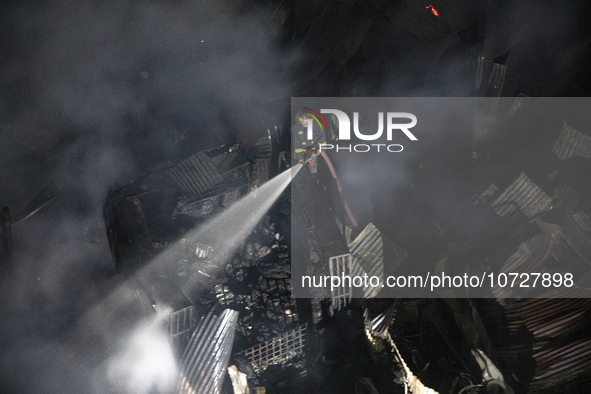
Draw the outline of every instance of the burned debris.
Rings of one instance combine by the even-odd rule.
[[[201,314],[215,306],[224,310],[221,316],[232,314],[233,327],[226,327],[230,339],[224,343],[226,356],[232,350],[234,357],[250,359],[257,373],[262,373],[269,365],[284,364],[303,352],[307,325],[300,315],[299,304],[291,297],[290,254],[290,205],[288,196],[284,193],[262,220],[249,229],[244,239],[237,239],[238,245],[225,245],[219,239],[233,229],[215,229],[196,237],[191,234],[217,215],[240,200],[263,192],[263,186],[272,170],[270,160],[273,154],[270,143],[256,146],[255,156],[249,159],[237,146],[226,146],[198,153],[177,164],[144,176],[121,189],[110,192],[104,212],[116,269],[123,273],[141,278],[137,283],[141,303],[154,311],[170,310],[167,323],[170,339],[178,355],[185,351],[191,365],[199,365],[194,359],[208,355],[191,355],[192,349],[204,349],[204,343],[219,337],[216,329],[208,328],[217,318],[213,315],[204,321]],[[220,377],[200,383],[190,376],[201,376],[207,372],[194,372],[195,366],[180,387],[187,392],[220,392],[228,361],[225,357],[215,369]],[[152,260],[164,251],[166,263],[146,270]],[[231,254],[219,254],[222,247],[234,250]],[[275,345],[286,348],[275,355]],[[166,248],[174,248],[176,252],[166,254]],[[213,330],[204,338],[202,330]],[[191,333],[194,338],[187,346]],[[260,356],[268,348],[270,353]]]
[[[38,322],[60,321],[59,335],[77,337],[72,357],[90,371],[108,368],[117,378],[128,373],[123,364],[142,370],[130,385],[110,381],[110,392],[129,392],[149,381],[147,373],[170,368],[174,376],[173,392],[193,394],[382,393],[444,394],[589,392],[591,388],[591,203],[591,133],[586,100],[580,106],[528,98],[590,95],[588,72],[591,61],[585,6],[479,1],[361,0],[231,0],[219,2],[162,2],[176,16],[161,29],[152,29],[155,18],[141,28],[154,33],[115,50],[100,47],[100,56],[131,50],[139,60],[129,69],[98,69],[121,85],[132,85],[132,92],[108,91],[96,112],[125,114],[89,125],[68,120],[66,125],[84,133],[99,130],[93,139],[133,157],[111,170],[123,173],[89,192],[102,208],[102,221],[95,216],[69,229],[73,239],[98,248],[97,227],[105,231],[112,262],[91,305],[76,301],[86,309],[41,315],[26,326],[39,325],[44,337],[58,336]],[[380,182],[320,154],[317,174],[290,162],[289,97],[374,96],[447,96],[474,98],[470,124],[436,135],[419,154],[391,163],[380,171],[392,173],[393,184],[375,185]],[[503,274],[538,272],[556,283],[555,274],[572,273],[573,287],[516,291],[498,283],[482,296],[460,290],[436,290],[437,299],[384,286],[388,277],[409,275],[422,263],[436,272],[495,271]],[[31,203],[0,211],[0,270],[15,266],[15,232],[47,213],[58,216],[55,206],[78,199],[58,183],[35,180]],[[134,360],[111,364],[112,347],[136,344],[131,333],[138,322],[152,324],[148,337],[164,332],[164,350],[149,367]],[[366,286],[314,286],[314,279],[343,275],[378,278]],[[311,298],[294,298],[294,278],[310,278]],[[335,173],[343,168],[362,181],[357,189],[340,184]],[[162,154],[136,140],[162,135]],[[67,134],[50,153],[79,149]],[[140,54],[129,49],[162,34],[164,39]],[[327,142],[337,144],[336,117],[328,118]],[[20,90],[20,63],[6,86]],[[212,31],[192,28],[214,14]],[[87,310],[104,312],[104,319],[86,320]],[[13,366],[17,380],[28,381],[27,371]],[[36,296],[32,310],[43,310],[43,297]],[[20,143],[30,156],[43,149]],[[167,391],[156,384],[145,388],[143,393]],[[48,81],[61,80],[50,69],[67,69],[48,66]],[[0,145],[8,168],[14,156]],[[17,99],[6,103],[11,108],[27,107]],[[49,286],[34,272],[35,287]],[[1,362],[20,354],[17,345]],[[523,16],[532,14],[543,17],[543,24]],[[133,97],[131,104],[116,104],[121,97]],[[37,232],[52,232],[54,215],[47,226]],[[70,103],[77,111],[95,105]],[[169,62],[171,53],[188,64]],[[72,119],[94,117],[83,111]],[[33,79],[46,83],[42,70]],[[355,217],[362,204],[372,207]],[[71,23],[52,24],[47,32]],[[220,37],[228,31],[229,45]],[[51,286],[67,287],[58,280]]]
[[[197,359],[215,341],[224,341],[218,365],[188,362],[216,369],[203,374],[207,388],[202,390],[194,368],[184,373],[183,390],[228,393],[232,390],[301,393],[319,390],[330,392],[411,392],[415,393],[469,392],[544,393],[555,388],[585,388],[585,377],[590,372],[588,328],[590,304],[580,295],[586,292],[590,270],[588,259],[590,239],[587,202],[575,197],[564,204],[565,166],[532,168],[522,158],[508,166],[499,166],[493,153],[484,160],[475,156],[472,176],[467,178],[456,210],[467,209],[474,213],[467,217],[443,213],[404,231],[413,231],[417,241],[411,242],[393,229],[369,223],[362,229],[354,227],[332,197],[334,178],[321,161],[316,176],[304,168],[277,201],[231,253],[221,257],[215,236],[191,237],[190,229],[206,225],[208,218],[239,204],[240,199],[261,189],[252,161],[230,161],[235,149],[219,148],[192,156],[189,160],[147,176],[111,194],[104,211],[113,235],[121,237],[118,227],[125,210],[132,210],[142,231],[126,230],[145,239],[129,243],[135,254],[144,244],[147,252],[131,259],[122,254],[118,269],[135,262],[146,265],[159,252],[177,244],[179,253],[166,255],[175,259],[144,284],[151,304],[172,306],[167,329],[178,354],[185,349],[184,359]],[[523,299],[504,286],[493,286],[488,299],[453,298],[447,299],[400,298],[382,283],[389,276],[411,271],[420,259],[431,259],[434,269],[461,267],[496,267],[501,273],[545,271],[566,267],[577,275],[576,286],[540,295],[558,297]],[[380,280],[367,286],[318,290],[311,300],[291,298],[293,271],[290,261],[296,258],[304,259],[306,271],[297,275],[361,276],[367,274]],[[119,195],[132,191],[141,200],[148,179],[175,171],[176,182],[160,183],[174,190],[175,201],[164,204],[119,204]],[[168,239],[158,238],[155,222],[144,217],[162,214],[162,207],[168,207],[165,226],[178,228]],[[441,242],[426,255],[420,248],[427,234],[419,233],[430,226]],[[231,333],[213,334],[228,313],[233,314]],[[158,282],[186,296],[184,304],[174,304],[174,295],[157,289]],[[412,204],[431,204],[433,197],[421,194],[417,189]],[[547,143],[547,153],[561,162],[555,143]],[[111,246],[120,249],[123,240],[113,238]],[[528,108],[527,99],[512,114]],[[558,141],[565,141],[563,131],[554,134]],[[228,193],[240,191],[234,199],[227,199]],[[441,294],[466,297],[458,292]],[[539,176],[557,171],[551,178]],[[255,158],[264,164],[269,158]]]

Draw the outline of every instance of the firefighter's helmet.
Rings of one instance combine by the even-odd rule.
[[[299,111],[296,116],[296,118],[300,121],[304,120],[308,120],[312,119],[311,115],[303,111]]]

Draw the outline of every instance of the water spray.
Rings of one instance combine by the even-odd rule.
[[[175,242],[140,269],[129,281],[123,284],[116,289],[100,303],[91,309],[88,314],[93,316],[95,312],[105,312],[111,308],[117,308],[134,300],[132,285],[130,287],[128,282],[132,283],[136,280],[145,277],[154,270],[164,268],[179,259],[184,248],[183,244],[189,242],[213,246],[216,256],[216,261],[224,262],[256,226],[296,175],[302,167],[302,164],[296,164],[258,188],[243,197],[217,216],[187,234],[183,242],[179,241]]]
[[[256,226],[303,166],[301,164],[297,164],[241,198],[220,214],[186,235],[184,243],[208,245],[212,247],[217,261],[225,261]],[[178,259],[179,251],[184,248],[178,240],[145,266],[140,272],[165,266]]]
[[[216,261],[220,268],[225,261],[257,225],[302,167],[301,163],[297,164],[243,197],[217,216],[186,235],[184,243],[189,242],[213,246]],[[109,327],[115,324],[122,315],[130,315],[126,312],[137,302],[134,283],[142,278],[149,278],[148,274],[156,269],[168,267],[172,263],[178,261],[184,247],[181,241],[177,241],[157,256],[127,281],[119,286],[102,301],[89,310],[80,322],[78,328],[84,332],[102,329],[111,333]],[[146,328],[146,324],[141,324],[129,334],[134,338],[144,338],[143,334]],[[115,361],[126,360],[133,364],[129,351],[123,348],[123,353],[117,353]],[[130,373],[129,379],[135,379],[135,373]],[[137,369],[127,369],[132,372]],[[120,375],[116,377],[125,380]]]
[[[199,242],[203,244],[210,245],[214,248],[214,252],[218,261],[225,261],[256,226],[289,184],[298,171],[303,167],[298,163],[293,169],[288,169],[263,185],[246,195],[220,214],[202,226],[186,237],[188,241],[192,243]],[[155,265],[163,262],[156,261]]]

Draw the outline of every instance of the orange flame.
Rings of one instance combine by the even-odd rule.
[[[432,10],[431,11],[434,16],[438,17],[440,16],[436,9],[432,6],[434,5],[429,5],[424,8],[428,9]]]

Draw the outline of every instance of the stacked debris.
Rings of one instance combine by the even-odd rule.
[[[258,178],[245,154],[235,146],[223,146],[198,153],[168,168],[143,175],[132,183],[117,190],[110,190],[104,209],[104,215],[109,240],[116,268],[121,271],[130,271],[140,267],[168,245],[180,239],[188,230],[197,226],[211,216],[229,206],[240,197],[265,180]],[[187,244],[187,256],[195,254],[196,246]],[[269,165],[268,159],[260,163],[261,167]]]
[[[175,165],[144,175],[134,182],[116,191],[111,191],[105,209],[105,216],[116,266],[122,272],[136,271],[143,279],[137,290],[139,303],[148,313],[169,308],[168,329],[171,342],[177,353],[196,346],[195,339],[187,346],[188,338],[194,331],[196,317],[203,315],[205,309],[220,306],[234,309],[236,330],[232,329],[231,344],[235,342],[238,350],[254,346],[258,347],[275,337],[286,338],[291,350],[293,329],[302,337],[296,354],[302,356],[306,323],[302,321],[301,313],[295,299],[291,297],[290,254],[290,204],[289,193],[284,193],[271,210],[224,261],[220,261],[216,233],[195,239],[186,233],[197,229],[221,211],[231,206],[249,191],[256,194],[258,189],[271,175],[269,160],[277,155],[269,132],[255,144],[253,161],[248,161],[241,151],[233,145],[200,152]],[[153,259],[164,251],[168,263],[145,270]],[[193,387],[200,384],[189,376],[181,386]],[[282,362],[270,360],[268,364],[283,364],[293,358],[290,350]],[[215,390],[221,389],[221,383],[216,380]]]
[[[384,295],[382,287],[385,276],[412,271],[418,261],[432,261],[433,269],[465,267],[476,270],[494,269],[502,273],[571,271],[577,275],[576,285],[552,297],[578,297],[585,292],[589,273],[588,258],[590,247],[588,206],[578,197],[580,190],[565,187],[564,176],[572,159],[588,160],[584,152],[585,140],[565,130],[555,132],[556,141],[543,143],[553,160],[539,170],[520,159],[503,166],[495,162],[504,156],[493,149],[486,159],[476,157],[473,173],[465,179],[452,210],[434,209],[427,223],[419,216],[417,228],[430,228],[441,242],[426,253],[421,248],[431,235],[406,228],[416,239],[414,243],[387,228],[383,231],[371,223],[349,243],[353,230],[346,225],[330,194],[333,177],[321,168],[316,176],[304,169],[294,180],[291,196],[286,192],[232,255],[220,266],[213,243],[191,241],[177,230],[181,252],[171,273],[180,279],[197,274],[199,291],[186,306],[174,308],[169,327],[172,338],[185,338],[193,328],[192,317],[202,315],[202,306],[224,305],[237,311],[233,356],[237,365],[234,380],[246,373],[246,381],[273,392],[284,392],[281,387],[304,390],[335,390],[354,386],[376,391],[407,388],[419,392],[474,392],[499,386],[507,392],[540,392],[548,387],[557,387],[588,372],[588,339],[584,333],[591,304],[566,299],[555,308],[540,300],[511,302],[512,289],[497,287],[491,292],[499,301],[475,302],[468,300],[429,301],[411,300],[400,302],[394,321],[392,309],[383,308],[375,298]],[[230,150],[200,153],[160,173],[159,182],[174,191],[177,204],[170,204],[165,217],[140,193],[130,195],[135,214],[150,212],[135,235],[143,235],[148,257],[165,246],[152,243],[158,219],[166,225],[198,225],[251,189],[253,174],[265,174],[249,161],[236,165]],[[380,281],[365,288],[336,287],[332,293],[322,289],[309,304],[291,297],[291,277],[302,265],[290,266],[294,259],[303,262],[304,272],[326,275],[376,276]],[[433,182],[427,175],[420,188],[413,190],[415,198],[408,200],[419,208],[435,203],[432,195],[425,196]],[[528,103],[524,101],[507,113],[505,103],[500,101],[498,113],[518,114]],[[374,375],[351,360],[367,359],[375,368]],[[334,382],[319,381],[313,370],[334,376]],[[358,349],[365,329],[372,346]],[[350,336],[351,347],[344,350],[341,335]],[[360,317],[360,304],[366,304],[366,320]],[[499,120],[491,116],[490,130],[494,130]],[[564,161],[552,178],[552,166]],[[265,152],[266,143],[260,141],[258,151]],[[344,362],[335,362],[338,352]],[[132,241],[135,249],[143,243]]]
[[[289,254],[290,250],[288,239],[282,233],[285,229],[280,222],[270,222],[270,217],[266,217],[246,240],[243,247],[225,267],[225,279],[214,288],[216,301],[240,311],[239,330],[247,344],[252,344],[265,341],[282,333],[297,325],[300,320],[298,306],[295,299],[291,297],[291,282]],[[289,202],[282,199],[278,202],[279,206],[287,206]]]

